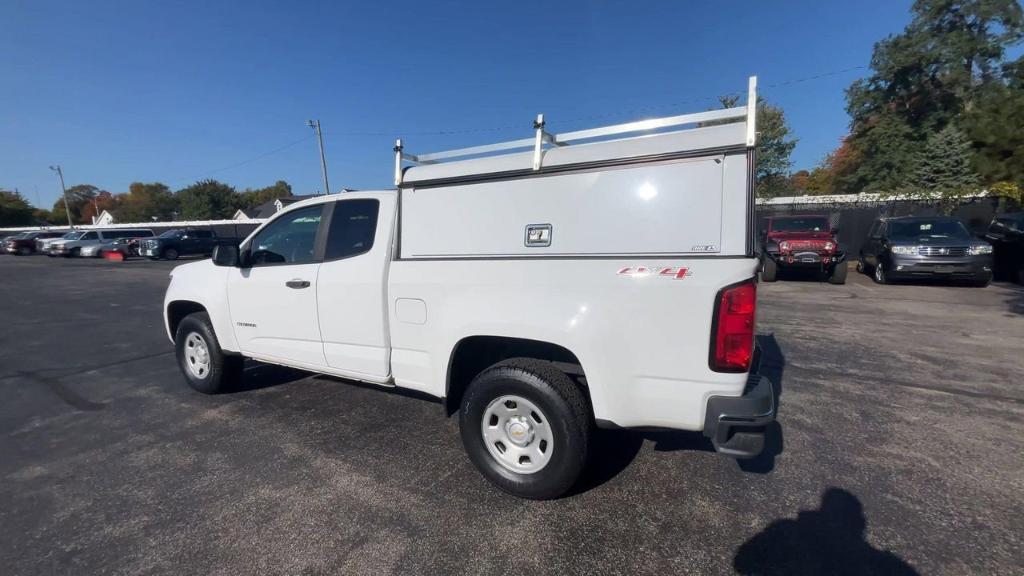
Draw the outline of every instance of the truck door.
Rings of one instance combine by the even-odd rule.
[[[304,365],[314,369],[325,364],[322,341],[317,316],[316,292],[317,278],[322,256],[321,242],[316,242],[325,231],[320,227],[324,203],[285,212],[268,224],[242,248],[248,267],[230,270],[228,285],[229,306],[236,338],[242,352],[258,358],[283,360],[287,363]]]
[[[352,198],[334,202],[325,218],[328,228],[324,258],[317,283],[317,298],[324,356],[330,368],[351,373],[354,377],[369,376],[373,379],[383,379],[389,376],[390,353],[385,298],[387,270],[395,200],[386,198]]]

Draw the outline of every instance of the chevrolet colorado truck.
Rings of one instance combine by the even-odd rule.
[[[244,357],[378,385],[413,390],[440,399],[449,415],[458,414],[461,439],[470,460],[487,479],[505,492],[531,499],[556,498],[573,487],[594,448],[594,428],[661,428],[702,432],[720,454],[742,458],[755,456],[763,450],[765,429],[777,413],[773,384],[754,370],[757,260],[755,253],[753,174],[755,108],[741,107],[559,134],[549,134],[538,116],[533,138],[417,156],[395,145],[395,189],[330,194],[296,203],[275,215],[237,245],[217,245],[212,259],[178,266],[172,272],[163,307],[165,325],[186,383],[202,393],[218,393],[242,379]],[[752,78],[748,103],[756,102]]]
[[[780,270],[802,269],[818,271],[825,274],[831,284],[845,284],[848,269],[845,253],[840,250],[838,239],[838,230],[831,227],[829,217],[812,215],[810,216],[786,216],[769,218],[762,237],[762,258],[761,279],[766,282],[776,282]]]

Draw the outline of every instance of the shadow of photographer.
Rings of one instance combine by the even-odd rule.
[[[777,520],[740,546],[735,556],[733,566],[740,574],[768,576],[780,575],[884,575],[911,576],[919,574],[912,566],[891,552],[877,549],[865,540],[867,523],[862,504],[856,496],[844,489],[830,488],[823,493],[820,509],[800,511],[795,519]]]

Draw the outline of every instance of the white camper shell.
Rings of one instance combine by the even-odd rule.
[[[395,190],[341,193],[299,202],[277,214],[238,246],[219,246],[213,260],[176,267],[165,301],[165,319],[187,381],[202,392],[220,391],[240,374],[236,358],[246,357],[378,384],[416,390],[442,399],[450,412],[459,412],[463,443],[480,472],[502,489],[524,497],[547,498],[563,494],[576,480],[588,455],[591,427],[655,427],[702,431],[720,452],[737,457],[756,456],[764,445],[764,426],[775,417],[775,399],[770,381],[750,373],[754,357],[755,273],[752,172],[755,138],[755,109],[749,106],[558,134],[546,132],[543,116],[537,118],[533,138],[430,154],[411,154],[399,141],[395,148]],[[755,81],[750,79],[749,103],[756,102]],[[288,248],[268,261],[276,243]]]

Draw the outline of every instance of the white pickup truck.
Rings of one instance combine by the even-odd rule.
[[[511,494],[537,499],[561,496],[575,484],[588,458],[594,427],[653,427],[704,432],[721,454],[751,458],[763,449],[765,427],[776,415],[772,382],[753,374],[757,260],[754,253],[752,170],[756,114],[753,105],[561,134],[547,133],[539,116],[533,138],[418,156],[395,146],[395,189],[326,195],[291,205],[237,245],[218,245],[212,259],[175,267],[164,301],[165,325],[187,383],[201,392],[217,393],[241,377],[243,357],[390,387],[413,389],[440,398],[450,414],[458,413],[462,440],[472,462],[490,481]],[[748,103],[756,102],[752,78]]]

